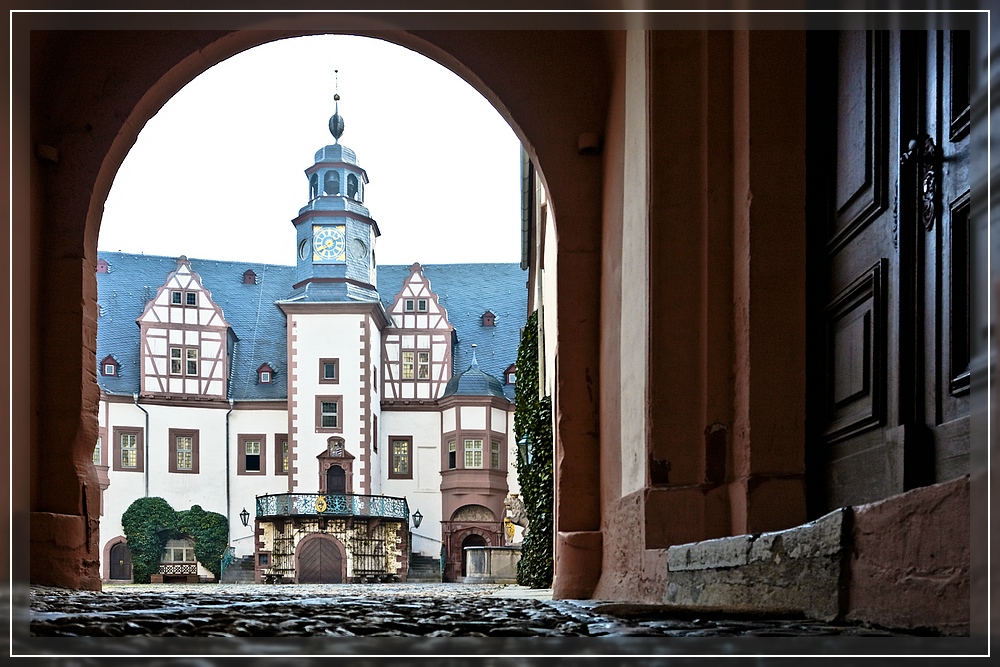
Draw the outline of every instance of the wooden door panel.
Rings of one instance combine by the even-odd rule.
[[[338,548],[331,540],[323,538],[307,540],[301,547],[298,559],[298,583],[342,583],[342,558]]]
[[[809,458],[811,483],[822,491],[811,491],[811,513],[876,500],[922,485],[968,473],[969,263],[969,36],[945,31],[854,32],[815,36],[812,43],[810,130],[813,210],[826,226],[812,234],[810,262],[815,264],[811,301],[810,394],[813,443]],[[918,149],[905,157],[911,138]]]
[[[887,209],[888,175],[886,165],[888,118],[887,111],[885,66],[888,42],[881,32],[875,31],[840,32],[837,39],[836,106],[836,130],[835,214],[831,231],[831,249],[836,250]]]
[[[132,568],[130,552],[125,543],[120,542],[111,547],[109,557],[110,561],[109,578],[113,580],[131,580],[132,576]]]

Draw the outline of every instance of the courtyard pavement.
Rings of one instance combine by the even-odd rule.
[[[83,656],[147,655],[194,667],[202,663],[177,661],[184,655],[217,656],[295,654],[301,656],[348,654],[363,656],[481,655],[494,661],[513,656],[578,655],[770,655],[805,654],[809,655],[964,654],[975,651],[970,638],[929,637],[924,633],[820,622],[801,618],[733,616],[707,612],[685,613],[656,606],[586,600],[552,600],[551,591],[512,585],[439,583],[433,584],[258,585],[254,584],[147,585],[106,584],[101,593],[32,586],[28,591],[28,617],[14,620],[27,620],[27,636],[15,636],[11,654],[74,655],[78,666],[105,664]]]

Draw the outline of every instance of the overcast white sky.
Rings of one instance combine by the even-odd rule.
[[[312,165],[315,150],[334,142],[327,125],[334,110],[334,69],[339,70],[340,111],[346,128],[340,142],[355,151],[370,180],[364,201],[382,232],[375,245],[379,264],[520,261],[519,141],[508,125],[481,95],[452,72],[419,54],[387,42],[364,37],[324,35],[281,40],[243,52],[209,69],[181,90],[147,123],[119,171],[106,202],[98,249],[160,255],[295,264],[295,235],[291,221],[309,198],[305,169]]]

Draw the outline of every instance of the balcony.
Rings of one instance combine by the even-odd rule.
[[[409,512],[406,498],[352,494],[277,494],[256,497],[256,515],[258,519],[295,516],[348,517],[363,517],[397,519],[405,522],[409,527]]]

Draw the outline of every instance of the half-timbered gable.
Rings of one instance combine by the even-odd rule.
[[[169,274],[137,320],[141,331],[141,394],[146,396],[183,395],[209,399],[224,399],[227,394],[230,325],[225,319],[222,310],[211,298],[211,294],[202,284],[200,276],[192,270],[188,259],[182,255],[177,261],[177,268]]]
[[[403,282],[401,291],[397,293],[386,312],[395,324],[386,330],[383,340],[383,402],[390,403],[401,400],[435,400],[441,396],[452,373],[452,355],[451,350],[453,326],[449,321],[446,309],[440,304],[438,296],[431,288],[430,280],[424,276],[420,263],[414,263],[409,270],[409,274]]]

